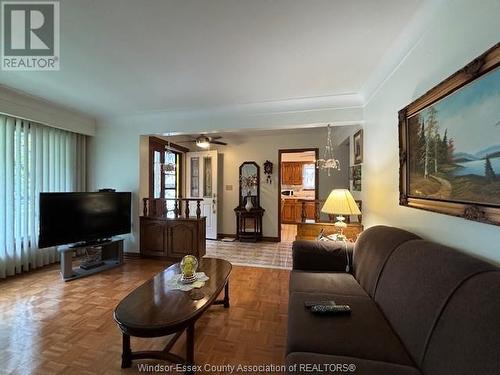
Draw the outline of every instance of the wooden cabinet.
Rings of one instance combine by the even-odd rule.
[[[310,220],[314,220],[316,215],[315,214],[316,209],[315,206],[315,202],[313,201],[311,202],[305,202],[305,215],[306,219]]]
[[[282,185],[302,185],[303,171],[303,162],[282,162]]]
[[[202,217],[198,219],[193,217],[171,219],[167,218],[145,217],[140,217],[140,252],[142,256],[156,257],[160,257],[175,261],[179,260],[184,256],[190,254],[195,255],[198,259],[205,255],[206,247],[205,232],[206,218]]]
[[[282,201],[282,222],[285,223],[295,222],[296,220],[296,201],[292,199],[287,199]]]
[[[281,212],[282,216],[282,223],[298,223],[302,221],[302,217],[303,201],[304,205],[305,215],[306,219],[315,220],[315,201],[307,201],[295,199],[282,199],[282,208]]]

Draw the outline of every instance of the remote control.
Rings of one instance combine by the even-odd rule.
[[[319,301],[306,301],[305,300],[304,305],[306,308],[311,308],[312,306],[319,305],[335,306],[335,301],[333,300],[321,300]]]
[[[352,313],[349,305],[315,305],[311,307],[311,312],[318,314],[332,314],[337,315],[348,314]]]

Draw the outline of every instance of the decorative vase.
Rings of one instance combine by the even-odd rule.
[[[252,196],[251,198],[250,192],[247,196],[246,201],[245,208],[248,212],[249,211],[253,208],[252,200]]]
[[[187,255],[182,258],[182,259],[180,263],[180,267],[182,275],[181,281],[186,282],[194,282],[196,278],[195,275],[196,271],[198,267],[198,261],[196,257],[192,255]]]

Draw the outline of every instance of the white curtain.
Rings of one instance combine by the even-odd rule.
[[[38,249],[39,215],[39,192],[61,192],[84,191],[86,184],[85,146],[86,136],[3,115],[0,115],[0,279],[18,273],[57,261],[59,257],[56,248]]]

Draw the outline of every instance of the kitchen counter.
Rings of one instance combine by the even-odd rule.
[[[284,200],[295,200],[300,201],[305,200],[309,201],[313,201],[316,199],[313,197],[307,197],[289,196],[282,196],[281,199]]]

